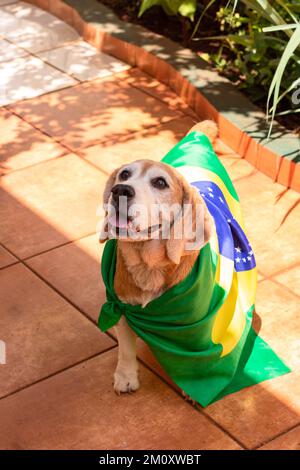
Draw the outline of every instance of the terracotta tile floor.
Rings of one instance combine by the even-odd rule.
[[[102,249],[97,242],[96,229],[101,217],[97,210],[107,175],[119,164],[139,158],[160,159],[189,129],[198,118],[170,89],[137,70],[85,45],[71,28],[52,16],[26,3],[0,0],[0,51],[6,91],[0,111],[0,161],[2,178],[0,202],[0,340],[5,341],[7,364],[0,366],[0,449],[58,448],[235,449],[243,448],[280,449],[295,449],[299,447],[300,395],[299,367],[300,253],[300,195],[272,182],[219,141],[216,148],[238,191],[244,209],[246,225],[258,260],[259,280],[255,324],[262,336],[293,369],[292,373],[231,395],[203,410],[196,409],[186,402],[166,378],[143,343],[139,341],[142,387],[136,394],[118,397],[112,391],[112,374],[117,355],[116,341],[100,332],[95,323],[105,294],[98,272]],[[47,73],[47,80],[41,85],[40,74]],[[19,71],[11,80],[7,79],[13,71]]]

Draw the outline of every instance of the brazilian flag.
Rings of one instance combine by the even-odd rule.
[[[161,160],[177,169],[191,185],[197,188],[215,222],[216,231],[200,253],[192,270],[185,279],[143,307],[121,303],[114,291],[114,278],[116,262],[116,240],[110,240],[106,243],[102,260],[102,275],[106,287],[107,301],[102,307],[99,318],[99,326],[102,331],[109,329],[124,315],[133,331],[146,342],[165,371],[184,392],[204,407],[226,395],[251,385],[285,374],[290,370],[254,331],[252,325],[257,279],[256,263],[253,251],[246,235],[238,196],[224,167],[217,157],[208,138],[202,132],[192,132],[182,140]]]

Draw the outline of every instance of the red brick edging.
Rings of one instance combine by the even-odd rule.
[[[176,70],[176,64],[171,60],[166,61],[142,47],[138,46],[138,35],[144,32],[155,37],[155,41],[164,41],[164,45],[172,43],[160,36],[147,32],[140,27],[131,26],[126,33],[129,37],[127,41],[121,38],[114,32],[108,32],[101,28],[101,19],[92,23],[84,20],[76,8],[60,0],[26,0],[29,2],[48,11],[61,19],[74,28],[87,41],[102,51],[138,68],[167,85],[191,107],[201,119],[209,118],[217,121],[220,131],[220,138],[237,153],[247,160],[260,171],[281,184],[300,192],[300,165],[297,161],[300,155],[300,145],[296,135],[291,135],[290,140],[292,144],[290,149],[288,138],[283,145],[281,136],[271,146],[267,141],[263,146],[256,137],[251,137],[239,124],[239,119],[243,121],[243,114],[240,110],[235,113],[237,117],[233,123],[225,111],[221,111],[207,99],[197,86],[193,85],[182,73],[182,67],[178,67],[181,71]],[[108,9],[93,0],[88,0],[86,3],[98,8]],[[219,94],[226,93],[223,83],[216,83],[215,89],[219,89]],[[257,121],[257,130],[263,118],[262,112],[256,112],[260,115]],[[238,101],[241,97],[238,92],[233,91],[232,96]],[[182,53],[188,51],[173,43],[175,48]],[[209,71],[211,75],[215,74],[216,82],[220,82],[220,78],[215,72]],[[290,154],[294,155],[294,160],[287,158]],[[69,0],[69,3],[76,5],[76,1]],[[130,36],[130,29],[135,30],[134,34]],[[201,78],[201,67],[197,71]],[[284,136],[289,133],[283,129]],[[121,22],[115,16],[117,24]],[[243,97],[243,107],[246,101]],[[170,51],[170,58],[174,52]],[[249,103],[249,107],[253,106]]]

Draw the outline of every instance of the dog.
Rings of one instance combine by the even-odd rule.
[[[145,306],[188,276],[201,250],[210,239],[214,224],[204,201],[198,191],[190,185],[178,171],[165,163],[148,160],[138,160],[115,169],[108,179],[103,194],[103,201],[106,212],[100,238],[102,243],[112,236],[118,240],[114,289],[119,299],[126,304]],[[138,365],[136,354],[136,335],[127,324],[126,318],[123,314],[116,327],[118,343],[118,361],[114,376],[114,389],[117,394],[134,392],[139,388]],[[197,124],[188,132],[199,131],[205,134],[213,144],[218,134],[217,124],[208,120]],[[175,226],[187,219],[187,214],[182,210],[185,205],[189,208],[189,224],[192,229],[188,235],[175,236]],[[169,227],[169,236],[165,238],[161,236],[165,224]],[[196,220],[201,220],[200,226],[196,227]],[[198,217],[197,208],[200,208],[201,218]],[[153,206],[160,208],[156,212],[152,210]],[[125,202],[124,209],[119,201]],[[170,207],[175,209],[170,211]]]

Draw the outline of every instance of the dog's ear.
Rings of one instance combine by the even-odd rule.
[[[100,243],[104,243],[108,238],[108,221],[107,219],[108,215],[107,206],[111,192],[111,190],[114,186],[116,177],[119,170],[119,168],[115,169],[109,177],[106,183],[103,193],[103,206],[105,213],[104,219],[101,230],[100,229],[99,239]]]
[[[185,240],[182,235],[183,235],[184,204],[186,204],[190,198],[189,192],[189,188],[186,188],[182,179],[181,183],[182,199],[180,213],[175,215],[173,225],[170,231],[169,238],[166,243],[166,254],[170,261],[177,265],[179,264],[185,248]]]
[[[170,237],[167,241],[166,246],[166,252],[168,257],[174,264],[179,265],[182,256],[185,256],[201,249],[209,240],[211,236],[213,223],[205,204],[197,190],[184,180],[182,180],[182,208],[181,212],[175,221],[170,232]]]

